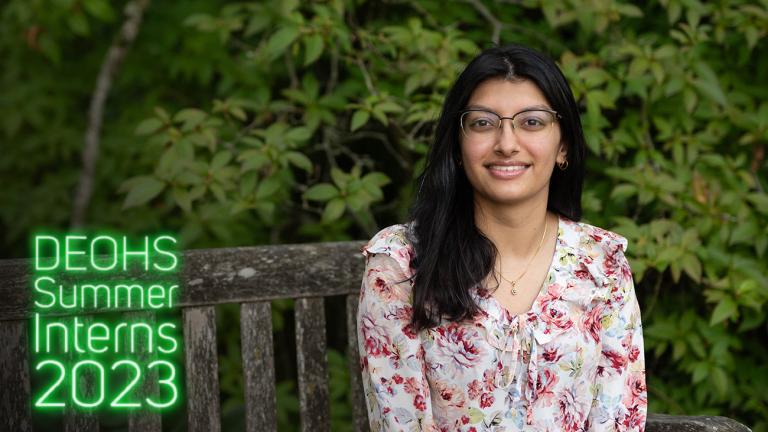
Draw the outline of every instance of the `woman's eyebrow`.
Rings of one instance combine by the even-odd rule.
[[[530,110],[540,109],[547,110],[553,110],[549,106],[541,104],[527,106],[518,111],[519,112]],[[473,105],[468,105],[466,109],[477,109],[484,110],[496,113],[494,109],[483,105],[477,104],[471,104]]]

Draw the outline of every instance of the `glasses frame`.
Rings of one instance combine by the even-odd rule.
[[[463,121],[466,114],[470,112],[484,112],[496,115],[499,119],[499,124],[497,133],[501,131],[504,119],[510,119],[511,121],[513,132],[516,130],[514,118],[523,113],[537,111],[544,111],[554,115],[556,123],[557,122],[564,117],[557,112],[557,111],[549,109],[539,108],[531,108],[520,111],[509,117],[502,116],[495,112],[490,110],[477,108],[467,109],[459,112],[460,128],[464,136],[468,137],[463,125]]]

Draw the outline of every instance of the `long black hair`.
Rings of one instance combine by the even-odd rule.
[[[418,191],[410,212],[411,230],[408,234],[415,250],[411,265],[415,270],[412,325],[417,329],[435,327],[443,317],[455,321],[473,317],[480,309],[470,294],[470,289],[484,279],[492,270],[497,252],[495,245],[476,228],[474,217],[473,189],[465,173],[457,164],[461,159],[459,113],[466,105],[476,87],[485,80],[499,77],[510,80],[528,80],[537,85],[549,103],[562,117],[559,121],[562,138],[567,148],[568,165],[565,171],[555,168],[550,181],[547,209],[575,221],[581,220],[581,197],[584,174],[585,142],[577,105],[566,79],[553,60],[541,53],[517,44],[487,48],[471,61],[457,79],[447,94],[437,126],[433,143],[428,153],[424,170],[416,180]]]

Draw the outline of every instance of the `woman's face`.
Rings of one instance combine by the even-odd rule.
[[[490,128],[491,123],[487,119],[495,122],[499,118],[476,111],[463,117],[464,132],[460,131],[461,148],[463,168],[475,192],[475,200],[486,201],[496,204],[519,204],[531,200],[542,199],[546,205],[549,183],[555,164],[565,160],[566,146],[562,143],[559,123],[555,121],[542,128],[541,122],[551,122],[554,117],[543,111],[521,113],[515,118],[516,128],[513,132],[512,121],[508,119],[501,120],[501,131]],[[499,78],[493,78],[483,82],[475,89],[468,102],[466,109],[480,109],[498,114],[503,117],[511,117],[522,111],[532,109],[553,109],[537,86],[529,80],[509,81]],[[525,164],[523,171],[513,171],[509,165]]]

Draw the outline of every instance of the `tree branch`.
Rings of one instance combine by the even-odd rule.
[[[502,29],[502,24],[486,7],[480,0],[464,0],[473,6],[477,11],[481,15],[490,23],[493,28],[493,31],[491,39],[494,44],[498,45],[500,40],[500,33]]]
[[[100,69],[94,92],[91,99],[88,115],[88,121],[82,158],[83,166],[74,200],[71,222],[71,227],[78,227],[83,225],[88,207],[92,196],[95,168],[98,157],[104,108],[113,80],[121,63],[138,32],[144,12],[150,0],[136,0],[127,4],[124,9],[125,19],[118,34],[109,49]]]

